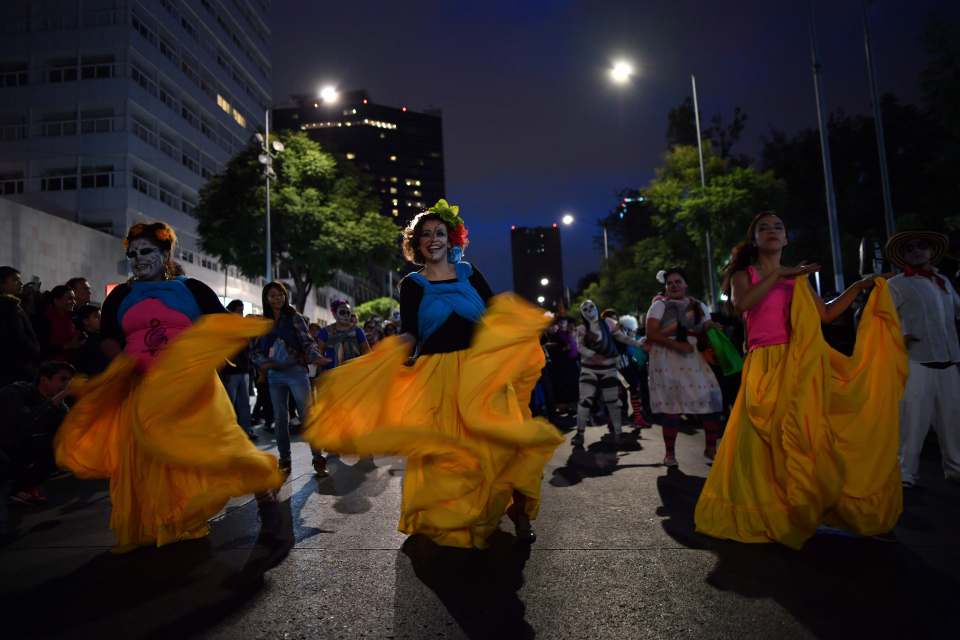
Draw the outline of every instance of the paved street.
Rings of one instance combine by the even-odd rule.
[[[929,487],[907,495],[907,508],[893,543],[822,533],[798,553],[775,545],[746,545],[712,540],[692,532],[692,510],[708,469],[702,457],[703,433],[681,434],[678,443],[679,471],[659,466],[663,451],[658,428],[645,431],[636,446],[615,453],[600,443],[601,429],[591,428],[586,451],[562,447],[546,469],[538,541],[530,550],[515,545],[507,519],[488,552],[447,549],[395,532],[404,462],[393,458],[331,460],[332,477],[317,484],[310,470],[306,444],[296,444],[294,470],[273,525],[279,535],[261,537],[256,505],[250,498],[235,500],[214,523],[211,538],[117,556],[109,553],[107,485],[64,477],[49,482],[50,506],[40,510],[18,510],[20,537],[0,548],[0,595],[7,638],[28,636],[181,638],[194,635],[211,638],[720,638],[945,637],[960,588],[960,488],[938,481],[936,450],[926,452],[923,463]]]

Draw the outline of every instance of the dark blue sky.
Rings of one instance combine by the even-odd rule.
[[[737,104],[750,116],[741,151],[753,154],[772,127],[791,131],[816,125],[807,30],[808,1],[748,0],[719,3],[693,0],[603,2],[488,1],[480,3],[426,1],[384,2],[357,0],[349,2],[274,2],[272,23],[275,102],[331,82],[345,89],[364,88],[379,103],[443,109],[448,200],[460,204],[473,241],[467,256],[485,272],[496,290],[511,288],[509,225],[551,224],[566,210],[577,215],[577,224],[563,231],[564,267],[568,286],[599,265],[600,257],[593,242],[598,220],[613,206],[618,189],[645,185],[665,150],[666,113],[690,93],[689,73],[696,73],[702,116],[729,115]],[[925,20],[934,10],[957,19],[960,8],[955,0],[877,0],[870,11],[879,87],[909,101],[919,99],[919,72],[927,59],[918,40]],[[864,63],[860,0],[817,1],[818,30],[828,108],[867,113],[870,106]],[[630,87],[614,88],[604,72],[617,56],[631,59],[640,71]]]

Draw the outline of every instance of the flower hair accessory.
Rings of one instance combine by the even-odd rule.
[[[656,280],[661,284],[665,284],[666,276],[666,272],[665,270],[661,270],[657,272],[656,276]]]
[[[449,238],[452,246],[463,250],[468,245],[468,231],[461,216],[459,214],[459,206],[455,205],[451,205],[444,199],[440,199],[435,205],[427,210],[427,212],[438,216],[451,230]]]

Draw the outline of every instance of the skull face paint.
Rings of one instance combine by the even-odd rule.
[[[586,300],[580,304],[580,312],[584,319],[590,323],[593,323],[597,321],[599,317],[597,308],[594,302],[590,300]]]
[[[351,323],[352,319],[353,311],[348,303],[345,303],[338,306],[335,313],[337,322],[343,325],[347,325]]]
[[[134,277],[138,280],[149,281],[162,280],[166,274],[166,265],[170,257],[169,252],[163,250],[157,245],[145,238],[137,238],[129,242],[126,255],[129,260]]]

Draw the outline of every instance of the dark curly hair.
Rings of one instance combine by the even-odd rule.
[[[402,249],[405,259],[414,264],[423,265],[426,261],[419,248],[419,236],[426,221],[434,220],[442,222],[446,228],[452,246],[459,246],[465,250],[469,243],[466,237],[466,231],[461,224],[463,238],[455,237],[455,231],[440,215],[428,211],[424,211],[415,216],[403,231],[402,244]]]

